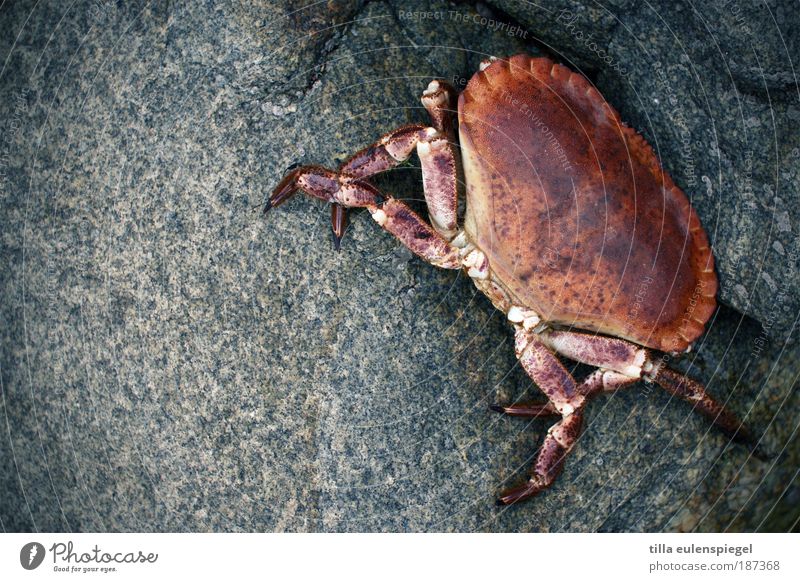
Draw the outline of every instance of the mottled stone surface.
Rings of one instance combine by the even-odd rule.
[[[286,2],[222,5],[85,2],[70,8],[24,2],[0,7],[0,291],[0,432],[0,525],[6,531],[400,531],[787,530],[798,519],[797,348],[792,337],[797,318],[798,91],[792,71],[797,58],[796,11],[767,2],[770,15],[733,1],[693,7],[672,2],[646,9],[633,2],[554,4],[543,10],[529,3],[485,4],[337,2],[306,10]],[[354,213],[340,253],[332,251],[327,207],[299,196],[264,220],[257,208],[290,163],[334,164],[397,124],[426,120],[417,97],[432,76],[465,81],[485,55],[547,52],[582,68],[630,122],[651,138],[676,181],[691,195],[712,238],[719,265],[722,306],[695,351],[677,363],[750,421],[776,456],[767,463],[753,459],[660,389],[642,385],[592,403],[586,431],[554,489],[513,509],[493,506],[497,490],[521,479],[548,424],[498,417],[486,406],[537,392],[515,363],[508,326],[462,274],[438,271],[412,257],[362,213]],[[378,180],[398,197],[420,200],[419,172],[414,162]],[[613,63],[576,37],[577,29],[592,30]]]

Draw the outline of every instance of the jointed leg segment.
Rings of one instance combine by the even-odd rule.
[[[539,452],[529,480],[523,485],[502,494],[498,502],[502,504],[515,503],[537,494],[548,487],[563,466],[564,459],[574,445],[580,433],[583,409],[588,398],[605,391],[613,391],[630,385],[641,379],[655,382],[670,393],[690,402],[716,425],[739,441],[752,444],[750,433],[737,417],[709,395],[701,384],[666,367],[651,351],[624,340],[568,331],[544,331],[538,335],[517,324],[516,337],[518,359],[527,373],[549,398],[547,403],[523,404],[491,408],[512,416],[539,417],[560,414],[563,418],[551,427]],[[550,349],[573,360],[599,367],[578,386]]]
[[[566,457],[576,442],[581,430],[583,422],[582,411],[578,410],[565,416],[557,423],[550,428],[538,453],[530,478],[524,485],[504,492],[498,500],[498,504],[505,505],[524,500],[537,494],[549,487],[561,471]]]
[[[297,169],[290,173],[278,186],[270,199],[271,208],[278,205],[298,190],[302,190],[312,196],[331,203],[335,203],[345,208],[362,207],[367,209],[378,224],[387,231],[394,235],[413,252],[433,265],[449,269],[460,269],[462,265],[457,248],[453,246],[404,203],[391,197],[385,197],[379,190],[369,183],[316,166],[305,166]]]
[[[515,335],[515,350],[520,363],[527,373],[547,396],[549,400],[548,404],[515,406],[500,408],[501,411],[516,416],[529,416],[560,415],[562,419],[550,428],[540,449],[529,479],[525,484],[502,494],[497,503],[510,504],[526,499],[539,493],[550,486],[561,470],[566,456],[577,441],[583,422],[583,407],[586,396],[579,388],[572,377],[555,355],[540,339],[538,334],[518,324]]]
[[[624,340],[568,331],[553,331],[543,335],[543,342],[559,353],[573,360],[618,372],[635,380],[642,379],[648,382],[654,382],[671,394],[689,402],[713,423],[740,442],[745,442],[751,439],[750,433],[741,421],[721,404],[708,394],[702,384],[668,368],[663,360],[650,350]]]
[[[539,334],[517,325],[515,336],[515,352],[520,363],[530,377],[545,394],[558,412],[563,415],[568,414],[583,404],[584,396],[578,393],[575,381],[551,350],[540,340]]]
[[[335,243],[338,248],[346,223],[346,208],[365,207],[382,227],[396,236],[412,251],[432,264],[445,268],[461,268],[456,249],[449,244],[458,231],[457,216],[457,196],[458,162],[452,139],[452,112],[453,90],[441,82],[433,82],[423,95],[422,101],[431,116],[433,127],[418,125],[407,125],[386,134],[374,144],[353,155],[335,172],[319,166],[306,166],[295,169],[284,177],[269,199],[265,212],[283,202],[300,189],[332,204],[331,217]],[[409,158],[416,149],[422,165],[424,193],[428,207],[432,228],[403,203],[380,193],[367,179],[378,173],[391,169]]]
[[[654,382],[671,394],[691,403],[697,411],[701,413],[735,441],[750,447],[757,456],[761,457],[764,453],[754,445],[755,441],[752,434],[746,425],[734,414],[721,403],[717,401],[709,395],[701,384],[684,375],[663,366],[657,370],[653,377]]]

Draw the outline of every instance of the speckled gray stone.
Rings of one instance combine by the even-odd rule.
[[[798,311],[798,278],[787,261],[795,250],[797,180],[796,141],[797,92],[786,66],[798,39],[779,40],[797,14],[772,4],[775,23],[749,11],[754,33],[745,40],[728,33],[740,25],[721,7],[643,10],[628,2],[606,3],[616,16],[571,1],[542,10],[530,4],[391,3],[329,2],[323,11],[293,7],[287,2],[218,5],[85,2],[66,9],[26,2],[0,8],[0,204],[1,242],[0,301],[0,526],[7,531],[527,531],[787,530],[798,519],[797,348],[792,339]],[[300,196],[263,219],[258,207],[289,165],[299,162],[333,165],[400,123],[426,120],[418,96],[431,77],[466,80],[484,56],[524,50],[572,58],[636,127],[652,138],[674,178],[692,196],[713,240],[722,282],[722,306],[694,351],[677,363],[748,420],[776,457],[767,463],[751,458],[690,410],[655,387],[641,385],[591,403],[585,432],[555,487],[529,503],[507,509],[494,506],[496,492],[522,478],[548,425],[500,417],[487,406],[538,392],[515,363],[508,325],[462,274],[439,271],[414,258],[362,213],[354,212],[340,253],[332,251],[327,207]],[[595,52],[556,20],[562,8],[580,16],[627,71],[602,67]],[[381,187],[419,206],[421,177],[414,161],[378,179]],[[696,183],[689,184],[676,116],[689,125]],[[714,37],[730,55],[731,83],[703,26],[712,12]],[[654,103],[674,95],[681,109]],[[760,63],[768,74],[763,88],[754,69]],[[659,34],[671,22],[678,37]],[[752,164],[750,186],[740,184]],[[665,75],[652,75],[657,60]],[[688,63],[675,44],[687,47]]]

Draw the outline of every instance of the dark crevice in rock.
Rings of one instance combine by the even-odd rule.
[[[397,3],[390,0],[381,3],[387,7],[392,19],[403,35],[408,41],[410,45],[416,48],[418,45],[409,29],[404,22],[398,15]],[[428,55],[423,55],[423,57],[436,73],[436,77],[447,78],[453,73],[449,71],[443,71],[438,68],[435,62],[430,59]],[[461,43],[461,48],[465,50],[463,43]],[[374,0],[369,0],[371,4]]]
[[[490,0],[486,3],[479,1],[473,4],[477,12],[483,16],[501,22],[506,23],[510,26],[514,26],[531,33],[526,40],[527,46],[533,49],[533,53],[540,53],[545,56],[556,62],[564,63],[563,54],[531,32],[525,24],[507,12],[501,7],[496,5]],[[582,72],[592,80],[597,71],[594,69],[586,69]],[[499,56],[514,56],[512,55],[496,55]]]

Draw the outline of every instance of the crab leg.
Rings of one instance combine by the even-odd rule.
[[[423,93],[422,102],[430,115],[432,127],[416,124],[402,126],[382,136],[378,141],[354,154],[340,166],[339,173],[354,179],[364,179],[393,168],[407,160],[416,149],[421,163],[423,178],[423,190],[433,227],[449,242],[457,234],[457,207],[458,157],[454,148],[455,138],[453,120],[455,90],[445,82],[434,80]],[[338,250],[346,226],[347,214],[345,206],[333,201],[331,209],[331,220],[335,248]]]
[[[374,144],[356,153],[340,166],[339,172],[355,178],[364,179],[395,167],[403,161],[409,158],[421,136],[425,134],[425,125],[406,125],[386,134]],[[347,210],[341,205],[337,203],[331,203],[331,217],[335,248],[338,252],[345,229],[347,220]]]
[[[423,190],[432,224],[437,231],[448,240],[452,240],[457,232],[457,211],[458,197],[457,188],[458,174],[456,153],[452,144],[445,135],[434,128],[422,128],[418,126],[406,126],[386,135],[377,142],[356,154],[341,167],[340,172],[353,178],[363,179],[391,168],[407,160],[415,148],[420,160],[423,180]]]
[[[598,369],[589,375],[577,388],[578,392],[588,398],[602,392],[614,391],[637,381],[636,379],[611,370]],[[521,403],[504,406],[491,404],[490,409],[511,416],[534,418],[556,415],[561,416],[551,401],[544,403]]]
[[[344,207],[336,203],[332,203],[331,208],[331,218],[332,230],[334,238],[334,246],[336,251],[339,251],[341,240],[344,234],[347,222],[347,212]]]
[[[418,124],[413,124],[400,127],[383,135],[379,140],[354,154],[340,166],[339,172],[355,178],[364,179],[391,169],[405,161],[411,156],[420,140],[431,134],[435,134],[437,130]]]
[[[551,402],[544,403],[525,403],[513,404],[505,406],[495,405],[491,405],[489,409],[511,416],[515,416],[531,418],[536,418],[548,416],[562,416]]]
[[[381,137],[378,141],[354,154],[340,166],[339,171],[355,178],[366,178],[393,168],[408,159],[420,142],[443,137],[454,143],[453,116],[453,103],[455,92],[445,81],[433,80],[423,94],[421,101],[427,110],[431,119],[432,127],[416,124],[406,125],[389,132]]]
[[[615,371],[637,379],[641,377],[643,367],[648,360],[648,350],[637,345],[620,339],[581,333],[554,330],[544,332],[539,336],[542,342],[556,352],[570,359],[586,364]]]
[[[529,498],[548,488],[562,470],[565,458],[576,442],[581,430],[583,422],[582,411],[578,410],[563,417],[561,421],[552,426],[549,430],[540,449],[529,479],[524,485],[504,492],[498,500],[498,504],[507,505]]]
[[[550,486],[563,467],[564,460],[578,438],[582,425],[582,408],[586,397],[577,387],[575,381],[553,353],[541,342],[536,333],[519,325],[516,328],[515,349],[520,363],[531,378],[548,397],[550,405],[529,406],[528,410],[535,416],[557,413],[562,416],[561,420],[550,428],[540,449],[529,480],[522,486],[503,493],[497,502],[501,504],[511,504],[533,496]],[[529,416],[523,407],[501,407],[501,411],[514,415]]]
[[[730,411],[708,394],[702,384],[670,369],[650,350],[620,339],[566,331],[552,331],[541,335],[542,342],[555,351],[573,360],[607,369],[630,378],[630,383],[641,378],[649,382],[654,382],[671,394],[689,402],[712,422],[737,441],[752,444],[752,436],[746,426]]]
[[[565,331],[551,331],[537,334],[517,325],[516,340],[518,358],[528,374],[548,396],[551,402],[544,404],[522,404],[503,407],[493,406],[494,410],[513,416],[538,417],[560,412],[562,419],[549,430],[538,456],[530,478],[525,484],[502,494],[497,503],[511,504],[528,498],[549,487],[562,468],[564,459],[576,441],[582,425],[582,410],[587,399],[601,392],[612,391],[631,385],[640,379],[655,382],[670,393],[689,402],[735,440],[750,445],[755,455],[764,457],[768,456],[756,446],[748,429],[737,417],[709,395],[701,384],[668,368],[656,359],[653,352],[625,340]],[[569,374],[550,350],[582,363],[599,367],[577,387]]]
[[[455,92],[446,82],[434,80],[423,93],[422,102],[430,115],[432,126],[414,125],[403,126],[384,135],[376,142],[358,152],[341,165],[339,171],[353,178],[364,179],[393,168],[407,160],[416,148],[421,165],[423,177],[423,190],[432,224],[437,231],[449,241],[457,234],[458,177],[458,157],[454,146],[455,140],[453,124],[453,104]],[[333,224],[344,222],[343,213],[334,205],[332,211]],[[334,231],[338,241],[341,237],[334,225]],[[338,212],[343,218],[337,217]]]
[[[557,411],[563,416],[568,414],[583,404],[584,397],[577,389],[575,381],[551,350],[540,340],[539,335],[520,326],[516,326],[515,341],[515,351],[518,359],[524,370],[544,393]]]
[[[455,130],[453,120],[454,116],[457,112],[457,107],[455,102],[456,92],[454,88],[444,80],[439,79],[431,81],[421,97],[421,102],[428,112],[432,122],[433,127],[450,139],[450,141],[455,141]]]
[[[462,267],[462,262],[457,248],[453,246],[404,203],[389,196],[385,196],[375,187],[367,182],[353,179],[348,176],[317,166],[304,166],[294,170],[285,177],[270,196],[265,212],[282,203],[299,190],[327,202],[336,203],[346,208],[359,207],[367,208],[374,220],[383,228],[399,239],[404,245],[421,258],[436,266],[449,269],[458,269]]]
[[[704,386],[684,375],[670,369],[665,366],[660,366],[652,376],[652,380],[671,394],[685,400],[733,439],[735,441],[750,446],[755,453],[762,455],[763,451],[755,450],[756,440],[747,426],[732,412],[706,392]]]
[[[615,371],[600,368],[591,373],[581,384],[578,389],[588,397],[593,396],[601,392],[611,392],[635,383],[637,379]]]
[[[564,461],[576,442],[582,427],[583,404],[587,398],[601,391],[614,390],[637,380],[611,370],[596,370],[574,389],[575,396],[570,400],[577,405],[573,412],[564,415],[561,420],[550,428],[540,449],[529,480],[522,486],[503,492],[498,500],[498,504],[507,505],[527,499],[541,492],[549,487],[563,468]],[[504,407],[492,406],[494,410],[513,416],[536,417],[560,413],[554,403],[550,402],[545,404],[527,405],[515,405]],[[550,378],[557,384],[556,380],[562,373],[552,371],[563,367],[551,352],[549,357],[556,361],[541,366],[546,370],[524,368],[537,383]],[[547,362],[548,358],[543,355],[542,362]],[[566,386],[570,387],[570,382],[566,381]],[[563,374],[569,375],[565,368]],[[538,344],[543,348],[547,350],[542,344]],[[548,375],[547,369],[552,370]]]

